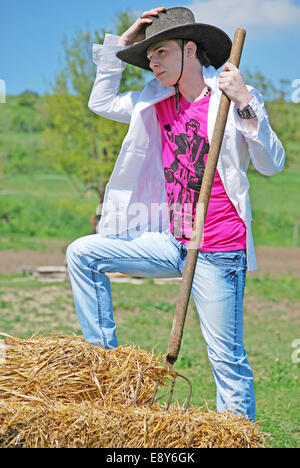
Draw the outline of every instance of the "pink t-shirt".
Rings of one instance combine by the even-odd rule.
[[[190,238],[206,161],[208,156],[209,144],[207,133],[207,118],[210,95],[194,102],[188,102],[182,95],[180,102],[180,115],[176,113],[175,95],[156,104],[156,113],[161,126],[163,161],[165,176],[167,201],[170,209],[170,230],[176,239],[188,244]],[[226,193],[218,171],[216,171],[207,212],[202,241],[200,250],[213,252],[246,249],[246,230],[245,225]]]

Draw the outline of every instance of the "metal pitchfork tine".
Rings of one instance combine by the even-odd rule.
[[[183,406],[183,409],[186,410],[189,405],[192,392],[192,385],[189,379],[185,376],[177,372],[173,371],[169,371],[170,375],[172,375],[171,390],[170,388],[169,396],[167,404],[167,410],[169,409],[172,399],[175,386],[175,381],[177,377],[182,378],[187,381],[189,385],[189,389],[188,396]],[[143,370],[139,378],[135,397],[134,404],[137,405],[138,397],[140,393],[142,381],[147,371],[151,369],[157,369],[153,366],[149,366]],[[157,400],[155,400],[159,386],[159,383],[157,382],[153,393],[148,403],[150,407],[157,401],[165,396],[165,395],[160,396]]]
[[[220,152],[230,104],[230,99],[222,92],[209,151],[198,200],[192,234],[188,250],[179,296],[169,340],[166,358],[166,366],[172,378],[172,383],[167,408],[169,408],[172,399],[176,378],[180,377],[186,380],[189,385],[189,393],[183,408],[186,410],[189,404],[192,390],[192,386],[190,380],[186,377],[174,371],[173,366],[178,357],[189,300],[192,286],[197,259],[202,237],[204,225],[213,182]],[[230,55],[229,62],[238,68],[240,61],[246,33],[245,29],[237,28],[235,33]],[[141,374],[138,383],[135,400],[136,405],[141,386],[142,380],[145,374],[152,367],[147,367]],[[157,382],[154,392],[150,401],[150,406],[154,403],[159,384]]]

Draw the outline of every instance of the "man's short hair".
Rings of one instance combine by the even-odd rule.
[[[196,56],[202,66],[207,67],[211,66],[211,62],[204,47],[202,45],[191,40],[191,41],[195,43],[197,47],[196,54]],[[182,39],[175,39],[175,40],[180,47],[182,46]],[[184,45],[188,42],[190,41],[188,40],[184,40]]]

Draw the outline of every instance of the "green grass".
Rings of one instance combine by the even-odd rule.
[[[300,227],[297,242],[294,237],[294,226],[297,221],[300,226],[300,214],[299,210],[300,202],[300,194],[299,190],[300,182],[300,172],[298,167],[298,170],[286,169],[281,173],[275,176],[267,177],[255,172],[249,172],[250,189],[250,193],[253,215],[253,232],[256,245],[261,246],[300,246]]]
[[[299,364],[292,361],[292,344],[295,339],[299,339],[299,303],[300,279],[289,276],[274,280],[267,276],[263,278],[248,277],[245,294],[245,344],[254,374],[257,409],[257,417],[263,430],[272,435],[269,442],[272,447],[300,447],[299,428],[300,401],[299,386]],[[72,293],[69,283],[41,283],[32,278],[18,275],[0,277],[0,331],[25,338],[33,334],[46,335],[53,333],[72,334],[81,334],[74,309]],[[112,283],[112,292],[119,344],[134,344],[150,352],[154,347],[156,353],[165,354],[178,294],[178,284],[157,284],[152,280],[145,280],[141,284],[119,283]],[[174,368],[191,379],[193,387],[191,405],[196,406],[204,406],[215,410],[215,386],[207,356],[205,343],[202,336],[196,311],[193,302],[191,301],[185,326],[181,350]],[[177,382],[176,387],[176,397],[182,404],[187,393],[187,389],[184,382]]]
[[[78,199],[82,195],[80,191],[84,189],[78,182],[78,191],[77,189],[66,175],[55,173],[36,173],[32,174],[19,174],[12,176],[6,176],[1,179],[1,194],[13,197],[20,197],[26,195],[40,200],[44,198],[56,200],[63,196],[65,197]]]
[[[272,278],[269,274],[265,274],[263,278],[256,277],[248,278],[246,286],[246,294],[251,295],[257,295],[264,298],[269,301],[276,302],[280,300],[287,300],[291,303],[300,299],[300,283],[299,278],[289,276],[278,278]]]
[[[97,196],[93,194],[83,194],[82,186],[75,180],[75,184],[63,174],[43,174],[35,173],[30,176],[25,174],[2,178],[0,193],[0,234],[2,238],[0,249],[39,249],[42,244],[46,245],[48,240],[70,240],[83,235],[90,234],[91,230],[90,218],[95,212],[98,202]]]

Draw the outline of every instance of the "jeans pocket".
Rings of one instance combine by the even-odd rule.
[[[232,268],[237,269],[238,267],[245,268],[246,266],[246,259],[245,250],[235,250],[237,251],[215,252],[201,252],[205,259],[209,262],[217,266],[228,268]]]

